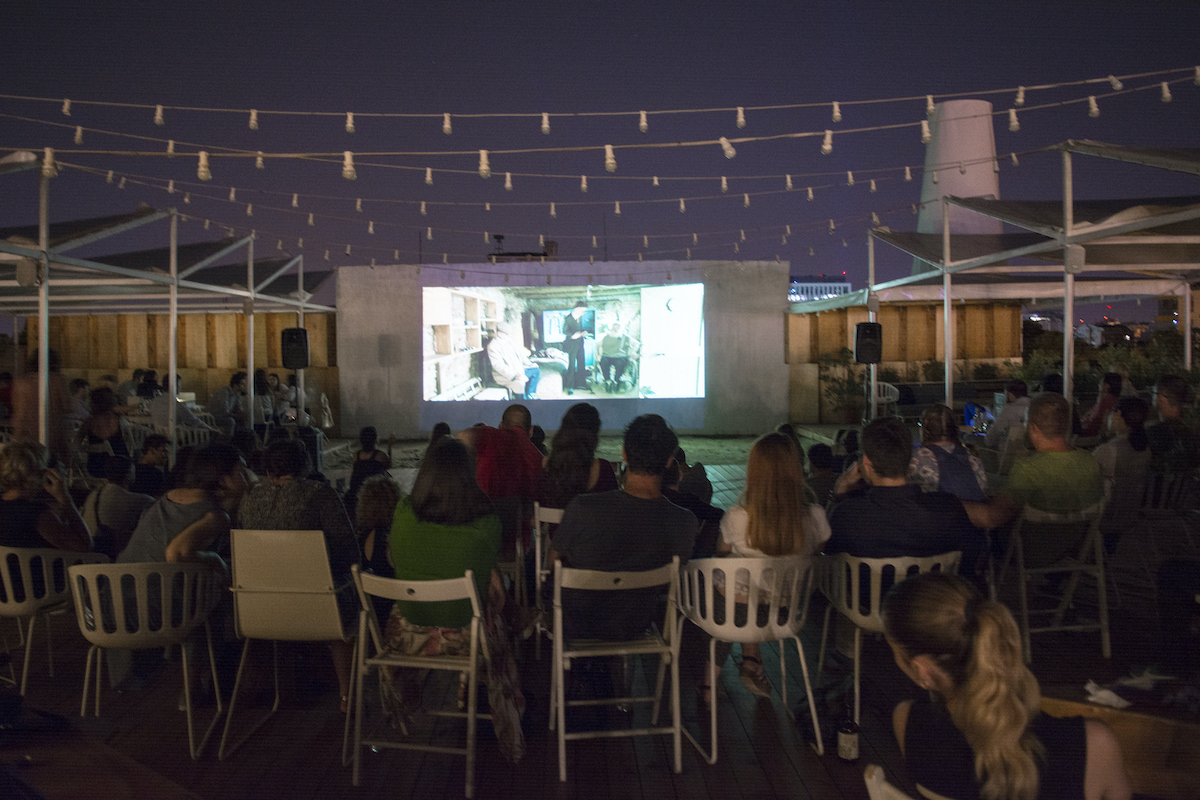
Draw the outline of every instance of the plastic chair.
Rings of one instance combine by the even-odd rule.
[[[16,618],[21,642],[25,650],[19,693],[25,696],[36,620],[40,615],[45,621],[49,676],[54,677],[51,629],[49,623],[50,614],[66,608],[71,596],[71,588],[66,575],[67,567],[77,564],[108,563],[108,557],[99,553],[80,553],[48,548],[20,548],[0,547],[0,616]],[[10,661],[10,678],[16,683]],[[24,627],[23,620],[28,620],[28,629]]]
[[[817,678],[819,682],[824,663],[830,616],[835,609],[855,625],[854,636],[854,722],[859,722],[861,709],[860,680],[862,632],[882,633],[881,604],[885,593],[884,578],[888,579],[887,588],[911,576],[928,572],[956,573],[961,559],[961,550],[925,557],[864,558],[841,553],[821,558],[822,590],[830,603],[826,610],[823,625]]]
[[[353,638],[353,631],[346,632],[339,609],[338,595],[349,592],[348,601],[353,599],[353,582],[348,581],[339,586],[334,584],[324,534],[319,530],[262,530],[236,529],[231,532],[232,587],[237,635],[245,640],[218,755],[220,761],[238,748],[278,710],[280,703],[278,641],[347,641]],[[273,641],[274,701],[272,707],[232,746],[228,745],[232,720],[251,643],[255,639]],[[348,701],[343,735],[343,764],[348,763],[347,750],[350,717]]]
[[[709,664],[713,666],[708,678],[709,686],[716,687],[715,653],[717,640],[744,643],[778,641],[780,648],[780,692],[785,709],[794,720],[794,715],[788,706],[785,643],[789,639],[795,643],[800,661],[813,727],[817,752],[823,756],[824,749],[803,645],[798,634],[805,624],[812,588],[812,563],[806,557],[776,557],[772,558],[710,558],[689,561],[680,576],[680,609],[684,616],[709,635]],[[688,730],[683,731],[711,765],[717,761],[717,703],[714,695],[710,704],[711,753],[706,752]],[[726,589],[724,594],[715,590],[714,572],[723,572]],[[735,604],[743,602],[752,610],[740,624]],[[741,585],[745,581],[749,594],[743,598],[728,589],[733,584]]]
[[[566,782],[566,741],[571,740],[669,734],[673,737],[675,773],[682,772],[681,731],[678,658],[680,622],[676,617],[678,591],[679,557],[675,556],[670,563],[656,569],[640,572],[610,572],[568,568],[556,561],[554,567],[554,659],[551,676],[551,729],[557,726],[560,781]],[[664,625],[641,638],[631,640],[565,639],[563,632],[562,590],[619,591],[665,586],[669,587]],[[658,655],[660,660],[653,695],[618,697],[607,700],[566,700],[565,674],[574,659],[633,655]],[[650,727],[631,729],[567,732],[565,712],[568,706],[620,705],[653,702]],[[672,721],[671,726],[656,726],[665,672],[669,664],[671,671],[671,703]]]
[[[1099,526],[1105,505],[1102,501],[1086,509],[1070,514],[1053,514],[1025,507],[1014,527],[1005,558],[1005,570],[1012,559],[1016,561],[1021,612],[1019,619],[1025,662],[1031,664],[1031,634],[1055,631],[1100,631],[1102,655],[1111,659],[1111,645],[1109,632],[1104,548]],[[1072,605],[1080,577],[1085,575],[1094,578],[1097,584],[1098,618],[1094,621],[1081,621],[1065,624],[1063,620],[1067,608]],[[1028,581],[1031,577],[1065,573],[1070,575],[1066,585],[1053,607],[1030,609]],[[1026,562],[1026,538],[1031,527],[1038,540],[1043,543],[1057,536],[1067,551],[1066,556],[1047,564],[1030,566]],[[1049,614],[1052,621],[1039,627],[1031,627],[1030,618],[1032,614]],[[1074,546],[1075,541],[1079,542],[1077,552]]]
[[[175,442],[178,447],[202,447],[211,441],[213,432],[205,428],[199,428],[177,425],[175,431]],[[170,436],[169,426],[156,424],[154,427],[156,432],[165,436]]]
[[[354,745],[352,783],[359,786],[361,752],[363,747],[399,749],[462,755],[466,759],[465,797],[473,798],[476,737],[478,713],[478,677],[481,659],[488,659],[486,641],[482,629],[482,612],[471,570],[467,570],[463,577],[443,580],[417,581],[384,578],[360,571],[357,565],[351,568],[361,604],[355,678]],[[465,718],[467,722],[466,742],[464,748],[401,742],[390,739],[362,738],[364,681],[371,668],[400,667],[458,672],[466,682],[466,711],[435,710],[428,713],[440,716]],[[469,652],[466,657],[406,655],[385,650],[382,632],[374,610],[373,597],[412,602],[441,602],[469,599],[472,607]]]
[[[550,544],[549,526],[560,524],[563,516],[563,509],[543,507],[535,501],[532,528],[532,533],[535,558],[535,605],[537,612],[535,636],[535,659],[540,660],[542,635],[550,636],[551,631],[546,624],[546,613],[543,587],[552,574],[546,565]]]
[[[911,796],[903,792],[887,781],[883,768],[874,764],[869,764],[864,771],[864,779],[870,800],[915,800]]]
[[[146,436],[155,433],[153,429],[143,425],[126,421],[122,426],[122,434],[130,457],[136,459],[138,455],[143,449]]]
[[[876,381],[875,403],[876,407],[880,412],[880,416],[894,416],[900,397],[900,392],[898,388],[892,384],[880,381]]]
[[[192,562],[178,563],[159,562],[77,565],[67,568],[74,591],[74,602],[79,628],[91,645],[87,656],[80,715],[85,717],[93,658],[96,667],[95,715],[99,716],[102,669],[104,648],[118,648],[137,650],[180,646],[190,757],[197,759],[218,723],[223,709],[208,617],[220,601],[224,591],[224,577],[206,564]],[[217,709],[198,746],[195,742],[188,660],[185,644],[194,630],[204,626]]]

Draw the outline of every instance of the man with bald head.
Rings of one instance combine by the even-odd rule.
[[[505,322],[499,325],[494,337],[487,347],[487,354],[492,370],[494,382],[511,391],[514,397],[521,399],[535,396],[540,378],[540,369],[530,358],[530,351],[522,345],[518,337],[520,332],[510,323]]]

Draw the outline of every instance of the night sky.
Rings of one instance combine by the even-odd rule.
[[[1020,153],[1020,166],[1000,165],[1002,198],[1059,198],[1059,156],[1037,150],[1071,137],[1145,146],[1198,146],[1200,96],[1190,72],[1199,61],[1200,4],[1185,2],[716,3],[704,0],[687,4],[526,2],[518,3],[32,3],[10,16],[1,93],[54,99],[53,103],[0,97],[0,149],[53,147],[64,168],[52,183],[51,218],[55,221],[131,211],[141,202],[178,209],[196,220],[180,227],[185,242],[257,230],[259,254],[305,253],[307,270],[334,266],[417,262],[468,271],[463,283],[486,282],[493,273],[483,232],[505,234],[507,250],[538,250],[539,236],[559,242],[560,259],[596,259],[595,282],[606,283],[603,261],[694,259],[774,259],[791,260],[793,275],[846,272],[856,288],[866,283],[866,234],[872,212],[895,229],[915,229],[924,152],[915,123],[924,118],[925,96],[966,93],[1008,110],[1015,87],[1149,73],[1162,75],[1125,78],[1123,95],[1105,83],[1028,91],[1019,133],[1010,133],[1004,115],[995,119],[997,151]],[[1197,178],[1078,157],[1076,198],[1196,194]],[[36,171],[2,179],[0,226],[36,223]],[[628,145],[797,134],[806,136],[737,144],[732,161],[717,146],[621,149]],[[81,253],[90,255],[165,245],[165,225],[153,233],[122,237]],[[880,281],[908,274],[912,260],[881,246]],[[1090,118],[1084,101],[1038,111],[1033,106],[1083,98],[1099,94],[1100,117]],[[196,152],[212,153],[210,182],[198,181]],[[353,151],[357,181],[341,178],[344,150]],[[174,138],[177,158],[94,151],[164,152]],[[488,149],[492,177],[480,178],[478,149]],[[821,155],[821,130],[833,129],[833,153]],[[605,170],[604,144],[615,145],[616,172]],[[662,281],[661,268],[647,264],[638,280]],[[896,123],[910,127],[862,133],[838,132]],[[586,148],[578,152],[500,153],[537,148]],[[1170,80],[1173,103],[1160,102],[1161,80]],[[810,104],[820,107],[758,110],[750,106]],[[150,108],[90,106],[87,101],[145,105]],[[379,118],[380,113],[429,114],[427,118]],[[747,107],[745,128],[736,126],[735,106]],[[660,114],[666,110],[714,108],[711,113]],[[833,100],[841,102],[842,122],[830,121]],[[640,110],[649,111],[647,133],[637,130]],[[153,123],[155,104],[166,106],[161,127]],[[345,132],[345,112],[355,113],[355,133]],[[442,133],[443,113],[452,114],[452,135]],[[258,130],[248,129],[249,109],[258,109]],[[550,135],[541,133],[541,113],[550,113]],[[70,117],[61,114],[62,98],[72,99]],[[73,144],[76,124],[83,127],[83,145]],[[622,111],[620,116],[557,116]],[[255,169],[255,151],[264,153],[264,170]],[[470,114],[525,114],[471,119]],[[545,273],[537,264],[511,269]]]

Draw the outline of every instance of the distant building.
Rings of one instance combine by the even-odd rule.
[[[851,284],[843,277],[830,277],[822,275],[815,276],[792,276],[788,296],[788,302],[805,302],[843,295],[851,291]]]

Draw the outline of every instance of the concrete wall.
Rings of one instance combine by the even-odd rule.
[[[433,403],[422,401],[421,286],[547,285],[547,272],[554,285],[576,285],[635,282],[648,283],[705,283],[706,398],[702,400],[594,400],[607,430],[618,429],[639,413],[660,413],[680,430],[719,434],[752,434],[768,431],[788,417],[788,368],[784,355],[784,325],[789,264],[770,262],[699,262],[589,263],[584,262],[524,263],[498,266],[474,264],[418,271],[410,265],[341,268],[337,280],[337,358],[341,383],[342,430],[348,434],[365,425],[374,425],[382,436],[416,437],[427,432],[438,419],[457,429],[481,421],[496,424],[504,404],[495,402]],[[551,431],[573,400],[529,401],[536,422]]]

